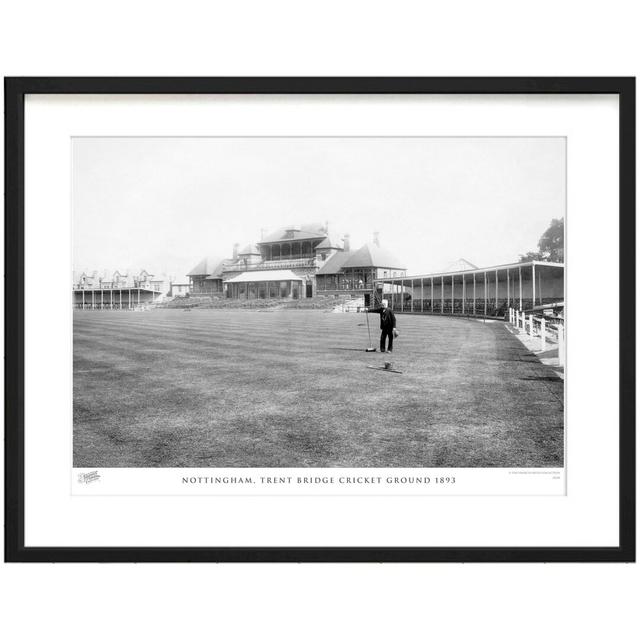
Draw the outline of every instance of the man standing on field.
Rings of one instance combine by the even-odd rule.
[[[386,338],[388,337],[388,347],[385,351],[391,353],[392,351],[394,334],[397,335],[396,328],[396,317],[392,310],[388,308],[388,300],[384,299],[382,301],[382,306],[376,309],[365,309],[366,312],[371,313],[376,313],[380,315],[380,326],[381,330],[380,345],[380,351],[384,353],[385,349]]]

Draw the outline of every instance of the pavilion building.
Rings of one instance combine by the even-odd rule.
[[[223,291],[222,280],[222,275],[226,262],[225,260],[215,257],[208,257],[201,260],[187,275],[190,281],[190,292],[194,295],[222,295]]]
[[[307,225],[292,225],[272,232],[254,245],[249,245],[240,251],[235,244],[232,257],[228,259],[209,258],[201,261],[189,274],[192,295],[209,295],[237,299],[260,299],[273,298],[292,299],[347,295],[365,296],[366,305],[373,290],[374,280],[378,277],[405,275],[406,271],[400,261],[381,248],[376,233],[373,243],[365,245],[356,251],[351,251],[349,235],[340,240],[328,232],[328,225],[311,224]]]
[[[165,294],[167,290],[164,278],[156,276],[143,269],[139,273],[117,270],[110,275],[106,272],[100,277],[97,271],[83,272],[72,287],[72,293],[73,307],[79,309],[115,309],[120,310],[137,308],[155,302]]]
[[[416,276],[377,279],[376,284],[378,295],[389,300],[390,306],[394,311],[412,313],[429,313],[489,317],[506,317],[509,308],[521,311],[557,306],[564,303],[564,264],[538,261],[507,264],[483,268],[475,268],[469,263],[456,265],[466,267],[452,271]]]
[[[346,293],[359,295],[363,297],[365,306],[371,306],[376,281],[386,278],[406,277],[406,267],[401,261],[388,251],[380,247],[379,238],[377,232],[372,243],[368,243],[354,251],[350,251],[348,235],[343,251],[336,254],[319,268],[316,278],[318,294],[333,295]],[[390,288],[381,286],[381,295],[384,289],[390,292]]]
[[[422,275],[408,276],[405,264],[380,244],[379,237],[375,232],[373,241],[351,251],[349,234],[339,240],[329,233],[328,225],[310,224],[279,229],[241,250],[236,243],[231,259],[211,258],[202,260],[189,274],[191,294],[250,300],[274,298],[289,299],[309,298],[318,296],[362,298],[365,306],[374,306],[386,298],[394,311],[412,313],[430,313],[494,317],[504,317],[509,307],[523,311],[547,305],[557,305],[564,302],[564,264],[534,261],[480,268],[461,257],[441,271]]]

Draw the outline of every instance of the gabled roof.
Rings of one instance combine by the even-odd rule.
[[[205,278],[208,280],[221,279],[223,272],[227,265],[234,261],[231,260],[221,260],[216,266],[215,264],[213,271]]]
[[[221,275],[224,264],[224,260],[213,257],[209,257],[201,260],[186,276],[204,276]]]
[[[459,259],[451,263],[442,271],[443,273],[454,272],[458,272],[462,271],[478,269],[478,267],[470,262],[463,258],[459,258]]]
[[[266,270],[264,271],[246,271],[225,281],[228,283],[257,282],[290,281],[300,281],[304,279],[289,270]]]
[[[266,236],[259,244],[264,244],[289,240],[305,240],[321,238],[325,238],[327,236],[325,225],[314,223],[313,224],[301,225],[294,227],[284,227],[277,230]]]
[[[402,262],[386,250],[372,243],[363,245],[359,250],[349,252],[339,251],[326,262],[318,272],[318,275],[328,275],[340,273],[343,268],[358,268],[377,267],[402,270],[406,269]]]
[[[352,254],[352,252],[339,251],[334,255],[321,267],[317,273],[317,275],[330,275],[340,273],[340,272],[344,265]]]
[[[351,252],[349,259],[345,262],[344,267],[348,268],[373,267],[378,267],[396,269],[406,269],[402,262],[394,256],[388,251],[372,243],[367,243],[355,252]]]

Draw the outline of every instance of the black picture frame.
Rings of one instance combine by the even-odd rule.
[[[5,467],[5,562],[635,562],[635,77],[467,77],[445,78],[411,77],[244,77],[240,78],[142,77],[26,77],[5,79]],[[24,467],[24,319],[24,220],[25,96],[29,94],[435,94],[613,94],[619,97],[620,289],[625,313],[619,312],[620,349],[619,426],[619,545],[614,547],[200,547],[26,547],[24,533],[25,504]]]

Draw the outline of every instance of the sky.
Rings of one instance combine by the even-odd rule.
[[[291,224],[328,223],[330,232],[340,237],[349,232],[352,250],[371,240],[374,232],[379,232],[380,245],[403,260],[411,276],[440,271],[461,257],[480,267],[516,262],[519,255],[533,250],[552,219],[564,217],[566,202],[565,138],[558,138],[116,138],[74,138],[73,143],[73,270],[107,272],[143,269],[185,283],[187,274],[204,256],[231,257],[234,242],[243,246],[260,241],[262,228],[268,232]]]

